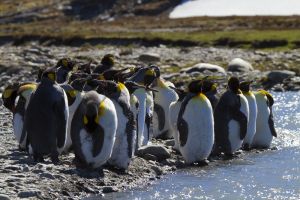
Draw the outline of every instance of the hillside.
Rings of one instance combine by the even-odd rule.
[[[182,1],[178,0],[69,0],[21,0],[17,1],[3,0],[0,3],[0,45],[9,44],[19,45],[33,41],[37,41],[44,45],[61,45],[80,46],[84,44],[97,45],[133,45],[156,46],[160,44],[175,46],[215,46],[249,48],[269,48],[288,49],[299,48],[300,44],[300,16],[287,16],[239,17],[235,16],[229,17],[201,17],[174,19],[169,19],[169,13]]]

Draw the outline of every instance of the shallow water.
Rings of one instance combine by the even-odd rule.
[[[274,93],[275,103],[273,108],[274,110],[275,126],[279,136],[273,142],[273,146],[277,146],[278,150],[270,150],[259,153],[249,153],[241,159],[235,159],[231,161],[222,162],[216,166],[204,168],[200,168],[194,167],[187,169],[177,171],[176,174],[168,175],[161,180],[146,188],[118,193],[110,194],[104,197],[106,199],[296,199],[300,199],[300,104],[300,93],[287,92],[285,93]]]

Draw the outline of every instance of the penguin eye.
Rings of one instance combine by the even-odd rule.
[[[5,98],[9,98],[12,94],[13,90],[12,89],[8,89],[4,91],[3,96]]]

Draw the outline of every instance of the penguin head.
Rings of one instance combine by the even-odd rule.
[[[241,93],[240,92],[239,87],[240,89],[240,83],[238,78],[236,77],[230,77],[228,81],[228,88],[232,91],[237,94]]]
[[[80,78],[76,79],[69,84],[76,90],[79,91],[83,91],[83,89],[85,85],[87,79],[85,78]]]
[[[155,80],[155,79],[159,78],[160,74],[160,70],[159,69],[157,66],[149,66],[151,67],[147,67],[145,72],[144,79],[144,85],[147,87],[152,84]]]
[[[210,92],[214,94],[217,93],[217,84],[212,82],[213,81],[207,80],[203,80],[202,87],[202,91],[204,94],[208,92]]]
[[[248,93],[250,90],[250,86],[252,82],[253,81],[244,81],[240,83],[240,90],[244,93]]]
[[[83,88],[83,91],[87,91],[96,90],[96,89],[99,85],[100,82],[102,82],[96,79],[91,78],[93,77],[89,77],[86,81],[86,82]]]
[[[113,81],[109,81],[105,80],[107,81],[99,81],[98,87],[97,87],[96,91],[100,94],[102,94],[110,98],[118,98],[123,91],[126,90],[126,86],[122,83],[119,82],[117,83]]]
[[[108,54],[104,55],[104,56],[101,61],[101,64],[111,67],[113,67],[115,63],[114,58],[115,60],[115,56],[111,54]]]
[[[76,98],[77,95],[79,91],[75,90],[70,84],[61,84],[60,86],[63,88],[67,96],[68,101],[68,105],[70,106],[75,102]]]
[[[188,85],[188,90],[191,94],[192,93],[196,94],[202,92],[202,90],[203,80],[193,80],[195,81],[191,81]]]
[[[2,95],[3,105],[12,112],[14,111],[15,107],[15,101],[17,97],[17,92],[20,85],[17,83],[10,85],[5,88]]]
[[[111,69],[104,71],[102,75],[103,75],[104,79],[101,80],[112,80],[118,82],[120,78],[121,75],[122,77],[122,73],[130,68],[128,68],[127,66],[127,68],[119,69]]]
[[[63,58],[59,60],[56,65],[56,68],[62,67],[64,69],[68,71],[72,71],[73,69],[76,65],[74,61],[73,61],[69,58]]]
[[[23,98],[28,102],[31,95],[36,89],[37,88],[37,84],[35,83],[27,83],[29,84],[25,84],[21,86],[20,86],[17,92],[17,94],[21,96]]]
[[[104,115],[105,111],[105,108],[104,99],[98,104],[93,101],[88,101],[86,105],[86,111],[84,115],[83,116],[83,123],[88,132],[92,132],[99,126],[99,122],[100,118]]]
[[[56,73],[56,69],[54,68],[48,68],[50,69],[46,69],[42,74],[42,78],[41,76],[42,81],[44,80],[48,80],[52,82],[56,82],[56,77],[57,79]]]

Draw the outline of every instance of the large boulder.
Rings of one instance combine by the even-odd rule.
[[[287,70],[272,70],[274,71],[270,71],[266,73],[266,74],[268,81],[270,81],[276,83],[281,83],[284,79],[292,77],[293,77],[297,74],[295,72]]]
[[[148,63],[152,63],[159,62],[160,60],[160,55],[153,53],[144,53],[145,54],[141,54],[139,57],[139,59],[141,62]]]
[[[205,73],[203,72],[207,71],[215,73],[219,73],[226,74],[226,71],[221,67],[217,65],[206,63],[199,63],[191,67],[181,70],[181,72],[184,72],[190,74],[196,72]]]
[[[147,160],[150,154],[154,156],[160,161],[160,160],[164,160],[168,158],[170,158],[170,153],[164,146],[158,145],[146,145],[148,146],[144,146],[137,150],[137,156],[144,158],[145,156]],[[152,160],[151,158],[150,160]]]
[[[254,70],[251,64],[248,62],[240,58],[236,58],[234,59],[229,62],[228,69],[226,70],[233,72],[247,72],[252,71]]]

